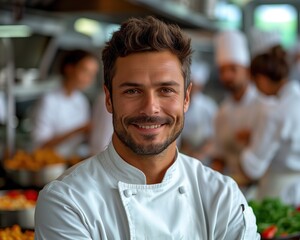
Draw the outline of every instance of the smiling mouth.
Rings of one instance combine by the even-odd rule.
[[[154,116],[156,117],[146,116],[136,116],[138,117],[134,117],[126,119],[125,120],[125,125],[130,126],[128,125],[132,125],[139,129],[144,130],[153,130],[158,129],[164,126],[172,123],[172,119],[169,117],[162,117]]]
[[[161,127],[163,125],[160,124],[158,125],[136,125],[140,128],[145,129],[156,129]]]

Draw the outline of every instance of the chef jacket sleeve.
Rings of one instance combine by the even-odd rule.
[[[235,183],[233,186],[233,194],[231,199],[228,199],[229,209],[230,209],[228,223],[228,227],[226,235],[224,239],[229,240],[235,239],[248,240],[259,240],[260,236],[257,231],[256,218],[253,212],[251,207],[249,207],[247,202],[244,196],[241,192]],[[224,223],[226,221],[223,221],[223,225]]]
[[[248,148],[245,149],[242,153],[241,160],[241,164],[242,168],[248,177],[254,180],[256,180],[263,176],[269,167],[274,156],[278,150],[280,145],[280,131],[281,127],[279,122],[276,117],[276,113],[273,108],[269,107],[264,109],[262,108],[258,116],[257,123],[253,133],[252,134],[251,142]]]
[[[85,223],[83,215],[79,210],[76,210],[75,203],[71,202],[64,196],[60,195],[60,193],[51,191],[51,189],[47,189],[47,191],[43,190],[40,192],[38,202],[36,206],[35,215],[35,240],[47,240],[51,239],[70,240],[78,239],[83,240],[91,240],[92,238],[88,230],[88,227]]]

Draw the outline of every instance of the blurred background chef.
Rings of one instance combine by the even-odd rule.
[[[248,177],[254,180],[259,180],[258,189],[256,198],[261,199],[268,197],[280,197],[284,202],[298,206],[300,202],[300,113],[298,109],[300,98],[300,87],[298,82],[294,81],[289,81],[289,63],[287,59],[287,52],[278,44],[275,45],[254,57],[251,63],[251,75],[258,89],[268,97],[270,101],[264,103],[269,105],[258,112],[256,126],[253,130],[251,144],[243,151],[241,163],[243,170]]]
[[[98,58],[89,52],[82,50],[74,50],[67,53],[63,59],[60,67],[62,76],[61,86],[57,89],[46,94],[40,101],[36,110],[35,115],[33,134],[33,139],[37,147],[53,148],[60,154],[66,157],[70,157],[78,154],[79,146],[86,140],[86,136],[89,132],[90,128],[90,117],[91,119],[90,105],[87,98],[81,91],[91,86],[97,74],[99,67]]]
[[[200,160],[205,161],[208,163],[212,145],[212,137],[214,133],[214,126],[213,122],[218,106],[214,99],[207,95],[203,93],[203,89],[208,80],[210,76],[210,72],[209,65],[203,61],[193,60],[191,67],[191,80],[192,82],[191,101],[189,109],[185,115],[185,122],[183,130],[181,134],[180,143],[180,148],[182,152],[190,156],[192,156]]]
[[[249,49],[246,37],[242,32],[230,30],[218,33],[215,39],[215,57],[219,72],[219,78],[228,93],[227,97],[221,102],[215,121],[215,160],[212,166],[216,169],[224,173],[232,176],[241,186],[249,184],[249,179],[245,178],[242,173],[239,164],[239,160],[243,149],[247,144],[250,138],[250,135],[254,126],[257,104],[258,92],[255,86],[251,84],[250,80],[249,71],[250,58]]]

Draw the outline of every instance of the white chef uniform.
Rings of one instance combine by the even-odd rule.
[[[35,114],[35,124],[33,132],[33,136],[34,142],[38,145],[43,143],[58,135],[60,135],[80,127],[87,123],[90,119],[90,106],[86,97],[81,92],[77,91],[73,92],[71,96],[66,96],[63,89],[61,88],[48,93],[44,96],[42,98]],[[81,144],[84,139],[83,135],[77,135],[60,144],[56,149],[59,154],[68,157],[73,155],[77,155],[78,146]]]
[[[236,133],[241,130],[247,130],[251,131],[253,129],[257,108],[259,104],[258,97],[259,95],[256,87],[249,83],[245,93],[238,101],[234,100],[232,96],[228,96],[221,102],[220,107],[215,120],[215,139],[217,155],[222,156],[226,162],[226,168],[225,173],[231,175],[239,176],[241,173],[239,165],[241,151],[245,146],[236,140]],[[234,64],[248,68],[250,61],[250,57],[247,40],[245,36],[242,32],[234,30],[229,30],[227,31],[221,32],[215,37],[216,59],[216,63],[220,66],[227,64]]]
[[[147,185],[145,175],[139,170],[125,162],[116,152],[111,143],[106,150],[98,155],[89,159],[70,169],[57,180],[50,183],[40,192],[35,214],[35,239],[81,239],[97,240],[104,239],[149,239],[153,240],[168,239],[219,239],[244,239],[251,240],[260,239],[255,222],[255,217],[235,182],[231,179],[203,166],[201,162],[179,153],[174,163],[167,171],[161,183],[157,184]]]
[[[279,197],[290,202],[291,197],[283,194],[285,192],[289,192],[288,187],[295,187],[294,183],[300,179],[300,113],[299,109],[300,95],[300,87],[298,82],[290,81],[282,87],[274,102],[273,107],[269,107],[268,110],[261,113],[254,132],[252,144],[243,152],[242,159],[242,165],[244,170],[249,177],[256,179],[262,178],[259,183],[258,198],[271,197]],[[298,181],[298,193],[296,190],[292,191],[300,197],[300,186]],[[294,203],[300,203],[300,199],[294,199]]]
[[[225,100],[221,104],[218,112],[215,119],[215,133],[216,148],[218,152],[221,156],[225,156],[227,166],[226,171],[227,174],[238,174],[240,171],[239,165],[240,157],[241,152],[245,146],[244,146],[237,141],[235,135],[237,131],[243,129],[247,129],[251,132],[255,127],[255,122],[257,109],[260,105],[259,94],[257,90],[253,85],[249,85],[245,93],[242,98],[238,101],[234,100],[231,96],[227,96]]]

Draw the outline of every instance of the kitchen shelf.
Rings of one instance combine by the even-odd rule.
[[[184,27],[189,28],[197,28],[205,30],[216,31],[218,30],[216,23],[203,14],[199,12],[194,11],[185,6],[181,4],[176,3],[169,0],[127,0],[131,3],[143,6],[148,8],[165,18],[173,21]]]

